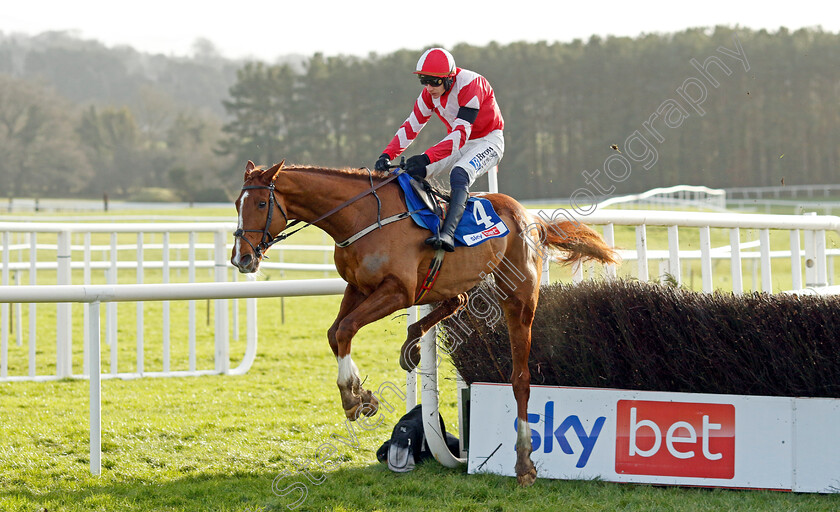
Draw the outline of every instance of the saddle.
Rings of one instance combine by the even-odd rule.
[[[417,196],[429,210],[435,214],[442,221],[444,218],[450,197],[436,188],[423,178],[423,180],[411,179],[409,182],[412,188],[416,192]]]
[[[419,227],[427,229],[433,233],[437,230],[443,221],[450,197],[436,189],[427,182],[418,183],[406,174],[400,174],[398,182],[404,193],[406,204],[412,218]],[[465,213],[455,232],[455,242],[461,245],[472,246],[481,243],[487,239],[506,235],[509,231],[503,220],[496,213],[491,203],[485,198],[473,196],[469,199]]]

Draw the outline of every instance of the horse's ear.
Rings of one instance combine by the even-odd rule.
[[[276,180],[283,168],[285,162],[285,158],[278,164],[276,164],[269,169],[268,168],[267,173],[273,173],[270,181],[273,182]]]
[[[250,160],[249,160],[246,165],[245,173],[244,176],[244,180],[247,181],[250,175],[256,167],[254,163]]]

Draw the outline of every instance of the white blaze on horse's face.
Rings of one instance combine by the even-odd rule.
[[[248,191],[243,191],[239,199],[238,208],[238,220],[237,229],[244,229],[243,210],[242,204],[243,205],[249,193]],[[238,268],[241,257],[241,244],[244,242],[240,239],[236,237],[234,247],[234,255],[232,259],[232,264]]]

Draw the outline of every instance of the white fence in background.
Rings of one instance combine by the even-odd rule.
[[[730,199],[778,199],[786,197],[791,198],[807,198],[828,197],[834,195],[840,195],[840,184],[827,184],[823,185],[797,185],[762,187],[738,187],[725,189]]]
[[[30,198],[9,198],[0,202],[0,212],[14,213],[29,212],[100,212],[134,210],[182,210],[196,206],[204,208],[229,209],[233,206],[230,202],[204,202],[200,203],[178,202],[167,202],[155,201],[151,202],[112,200],[71,199],[49,198],[40,199]]]
[[[840,183],[829,185],[806,185],[767,187],[747,187],[720,189],[713,189],[702,186],[679,185],[671,187],[656,188],[640,193],[606,198],[597,204],[597,208],[608,207],[634,209],[640,207],[663,209],[700,208],[720,211],[735,210],[762,211],[769,214],[774,209],[785,208],[789,213],[799,214],[805,211],[819,211],[830,216],[840,205],[840,201],[835,200],[840,194]],[[548,200],[532,201],[541,203],[550,202],[565,204],[575,203],[572,197]]]
[[[635,250],[620,250],[625,261],[635,260],[638,280],[650,280],[649,262],[655,259],[663,261],[662,272],[667,272],[678,284],[683,282],[682,266],[686,260],[695,259],[700,261],[703,292],[713,292],[713,260],[726,258],[731,264],[732,291],[739,294],[744,292],[743,264],[745,260],[758,261],[761,278],[761,291],[769,292],[824,287],[830,285],[829,258],[839,252],[826,248],[826,231],[840,231],[840,217],[811,215],[772,215],[688,212],[609,210],[596,210],[589,215],[574,217],[578,222],[603,226],[604,237],[609,245],[615,246],[615,226],[634,226],[636,238]],[[790,263],[792,281],[789,288],[774,289],[771,262],[775,258],[783,258]],[[647,232],[649,226],[667,227],[668,250],[649,251]],[[698,228],[697,250],[680,250],[680,229]],[[712,247],[710,230],[714,228],[729,230],[729,245],[721,247]],[[770,242],[770,231],[787,231],[787,247],[781,250],[772,250]],[[536,214],[547,219],[570,216],[566,211],[531,210]],[[758,241],[745,243],[741,242],[741,229],[758,231]],[[575,281],[583,279],[583,270],[579,265],[574,271]],[[608,266],[607,275],[615,276],[615,267]],[[745,251],[754,248],[758,251]]]
[[[802,214],[805,212],[817,212],[827,215],[833,215],[835,211],[840,210],[840,201],[830,200],[815,200],[806,201],[801,199],[727,199],[727,208],[732,210],[748,212],[781,213]]]
[[[643,206],[662,208],[671,208],[675,207],[686,208],[699,208],[719,210],[726,210],[727,196],[723,189],[714,189],[703,186],[680,185],[678,186],[652,189],[643,193],[613,197],[600,202],[596,205],[598,209],[608,207],[632,208]]]
[[[237,281],[239,274],[227,262],[235,224],[231,223],[24,223],[0,222],[0,243],[2,296],[7,296],[11,285],[82,285],[90,285],[94,280],[109,285],[142,284],[148,280],[147,271],[153,271],[162,284],[178,281],[192,283]],[[39,333],[38,306],[32,301],[18,301],[11,305],[7,301],[0,305],[0,382],[18,380],[45,380],[88,376],[87,353],[82,356],[83,364],[73,367],[73,305],[68,302],[53,301],[56,315],[55,372],[38,374],[36,357],[40,345],[48,342]],[[108,303],[105,314],[105,341],[111,348],[110,370],[106,377],[122,377],[196,375],[227,372],[229,364],[221,355],[226,354],[231,338],[238,339],[239,327],[238,301],[216,299],[213,304],[215,363],[212,369],[197,369],[196,333],[198,320],[196,300],[188,302],[188,367],[173,369],[170,363],[170,303],[162,303],[162,340],[154,341],[161,344],[162,369],[150,372],[145,361],[146,331],[143,302],[136,303],[136,363],[132,371],[118,368],[118,345],[127,335],[119,333],[117,303]],[[320,271],[329,276],[336,269],[331,262],[333,246],[286,246],[272,250],[274,257],[281,260],[285,251],[316,251],[323,254],[323,263],[265,262],[265,269]],[[19,362],[18,367],[27,366],[25,374],[9,375],[9,344],[12,337],[18,347],[28,342],[28,362]],[[84,309],[81,318],[84,348],[88,347],[89,325],[88,310]],[[254,299],[246,299],[247,308],[253,308],[256,323],[256,307]],[[28,323],[24,325],[23,307],[27,307]],[[207,316],[209,322],[210,306],[208,301]],[[124,243],[127,236],[133,243]]]

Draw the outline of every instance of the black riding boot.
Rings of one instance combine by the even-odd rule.
[[[464,213],[469,196],[469,192],[467,188],[461,189],[460,188],[451,190],[451,197],[445,219],[439,230],[439,233],[428,238],[425,243],[432,246],[436,249],[442,248],[448,252],[454,252],[454,232]]]

